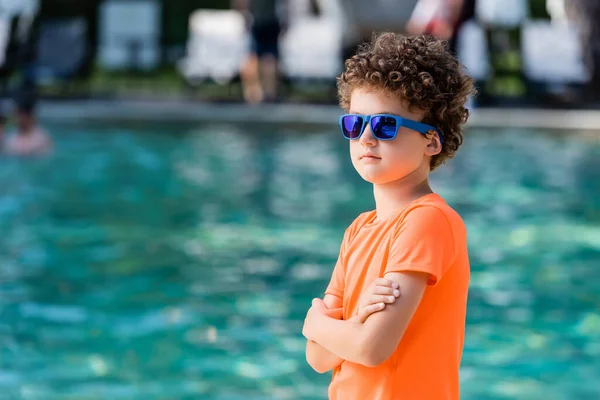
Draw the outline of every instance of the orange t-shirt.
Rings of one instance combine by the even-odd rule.
[[[347,320],[357,313],[361,294],[379,277],[383,277],[387,272],[419,271],[431,274],[428,287],[398,346],[390,358],[375,368],[345,361],[334,370],[329,390],[329,400],[459,400],[459,370],[464,340],[467,296],[470,274],[465,227],[461,217],[436,194],[429,194],[412,202],[386,221],[376,221],[376,211],[362,213],[347,229],[341,246],[339,258],[326,293],[343,298],[343,319]]]

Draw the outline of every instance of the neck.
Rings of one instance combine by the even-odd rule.
[[[402,208],[412,201],[425,195],[433,193],[428,180],[428,169],[424,172],[416,171],[411,174],[396,181],[380,185],[374,184],[374,196],[376,205],[377,219],[384,220],[388,218],[398,210]]]

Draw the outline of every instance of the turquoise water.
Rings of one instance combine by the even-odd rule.
[[[315,374],[304,361],[303,319],[311,298],[321,294],[329,278],[344,228],[360,212],[373,207],[370,188],[351,170],[344,141],[334,128],[295,130],[285,126],[63,125],[49,124],[58,145],[54,156],[39,160],[0,158],[0,399],[206,399],[210,400],[325,399],[329,375]],[[526,130],[473,130],[458,157],[431,177],[435,188],[463,215],[469,230],[472,276],[462,374],[463,400],[536,399],[600,399],[600,142],[592,136],[564,136]]]

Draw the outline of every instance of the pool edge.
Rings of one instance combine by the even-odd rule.
[[[280,104],[251,106],[243,104],[230,104],[174,101],[152,101],[114,100],[107,101],[95,100],[78,101],[41,102],[39,115],[42,120],[79,121],[120,121],[200,122],[204,121],[250,123],[290,123],[314,125],[334,125],[341,110],[335,105]],[[468,125],[469,127],[511,128],[532,128],[566,130],[600,130],[600,110],[565,110],[498,108],[477,108],[472,110]]]

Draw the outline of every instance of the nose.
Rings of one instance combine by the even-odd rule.
[[[376,145],[377,144],[377,140],[373,134],[372,130],[371,129],[370,122],[365,128],[364,132],[362,134],[359,139],[359,141],[363,146],[367,146],[371,147]]]

